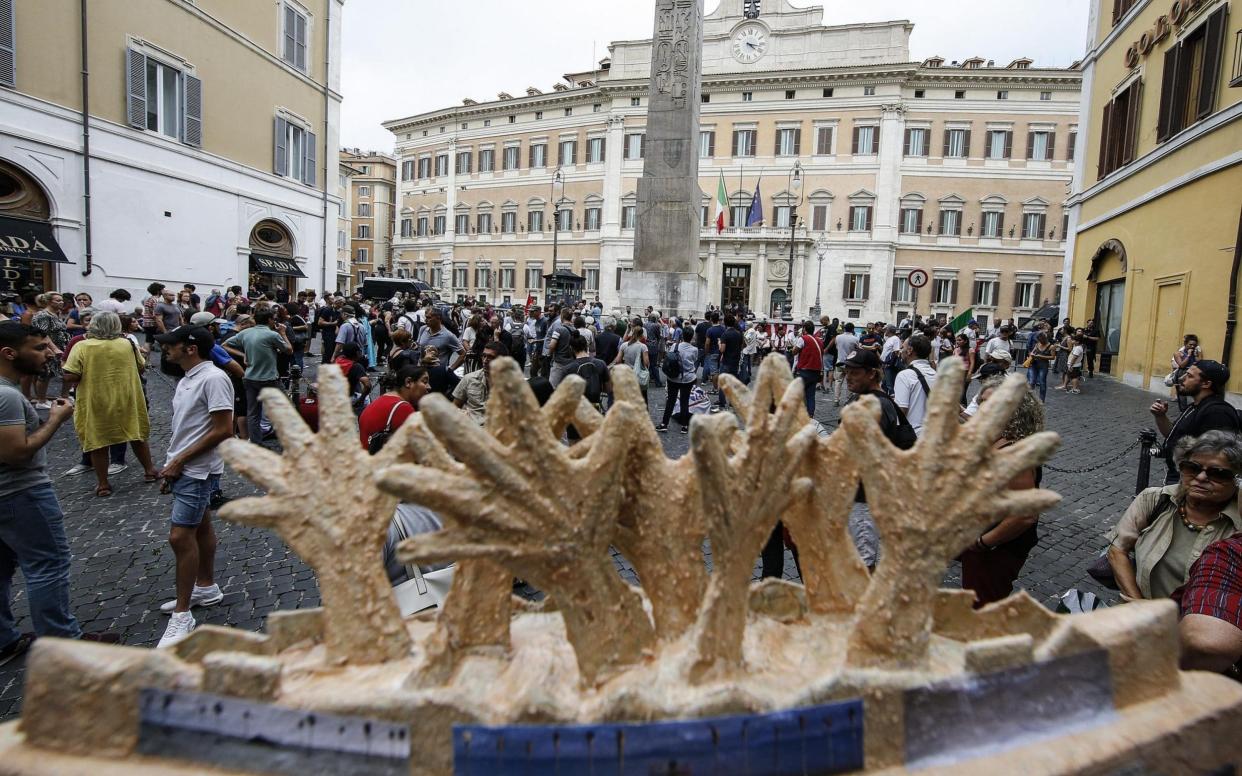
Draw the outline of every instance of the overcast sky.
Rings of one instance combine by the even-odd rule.
[[[519,95],[532,85],[546,91],[566,73],[590,69],[606,52],[610,41],[648,38],[652,33],[654,0],[348,0],[344,10],[342,146],[391,151],[394,137],[379,125],[382,121],[461,104],[463,97],[491,101],[500,90]],[[864,3],[835,0],[791,0],[794,6],[824,5],[826,25],[901,19],[912,20],[911,55],[916,62],[938,53],[951,61],[976,55],[1005,64],[1023,55],[1034,59],[1037,66],[1066,66],[1083,56],[1089,0],[935,0],[868,0]],[[708,14],[718,5],[718,0],[707,0]]]

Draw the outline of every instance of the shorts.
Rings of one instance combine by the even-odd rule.
[[[1081,368],[1076,367],[1070,369],[1068,373],[1069,379],[1080,379],[1082,376],[1082,372]]]
[[[715,353],[713,354],[707,354],[705,358],[704,365],[705,376],[712,376],[718,374],[720,370],[720,353]]]
[[[220,474],[213,474],[204,479],[197,479],[183,475],[172,482],[173,507],[170,519],[173,526],[195,527],[200,524],[209,506],[212,493],[219,490]]]

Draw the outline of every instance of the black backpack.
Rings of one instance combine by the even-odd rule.
[[[874,394],[881,405],[883,418],[890,421],[889,428],[885,431],[885,435],[894,446],[902,450],[910,450],[917,441],[917,434],[903,412],[887,394],[876,393]]]
[[[661,369],[664,375],[670,379],[675,381],[682,377],[683,371],[680,354],[678,346],[673,349],[664,360]]]

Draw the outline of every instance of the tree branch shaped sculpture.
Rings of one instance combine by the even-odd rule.
[[[853,440],[852,452],[858,457],[871,511],[883,543],[882,556],[860,605],[848,646],[848,663],[856,667],[919,668],[926,664],[935,597],[944,568],[991,523],[1009,515],[1034,515],[1058,503],[1058,494],[1040,489],[1009,491],[1006,486],[1019,473],[1045,462],[1059,445],[1059,436],[1050,432],[1038,433],[997,452],[992,447],[1027,388],[1021,376],[1011,376],[969,422],[960,424],[958,396],[964,370],[958,358],[944,360],[928,401],[929,411],[924,435],[910,451],[896,450],[879,431],[876,400],[869,396],[843,413],[842,428]]]
[[[747,403],[736,380],[727,375],[721,378],[745,415],[745,432],[732,456],[729,449],[737,430],[735,418],[727,413],[695,420],[690,429],[692,451],[699,476],[704,515],[713,553],[714,567],[700,613],[695,635],[697,658],[692,678],[699,679],[740,667],[749,596],[749,584],[755,560],[777,520],[791,502],[807,497],[812,483],[793,476],[816,437],[814,428],[806,420],[801,381],[792,379],[785,359],[774,353],[761,364],[753,397]],[[773,401],[784,386],[783,396],[773,412]]]
[[[379,560],[397,499],[378,488],[372,473],[375,467],[393,465],[404,458],[415,428],[400,429],[381,453],[373,458],[359,445],[347,382],[338,369],[327,369],[319,377],[320,433],[312,432],[282,392],[268,388],[261,393],[265,411],[278,433],[285,452],[281,455],[246,441],[228,440],[220,449],[229,465],[268,491],[266,496],[237,499],[224,506],[219,514],[225,519],[274,530],[316,573],[324,607],[324,642],[331,661],[359,664],[378,663],[408,657],[411,644],[388,580]],[[349,483],[349,487],[323,487],[326,482]]]
[[[398,466],[381,473],[383,488],[439,511],[447,522],[443,531],[404,542],[399,553],[403,560],[467,559],[484,558],[498,561],[513,574],[529,580],[555,597],[584,682],[594,685],[613,670],[639,661],[651,650],[655,634],[638,595],[616,574],[607,551],[614,535],[620,498],[614,488],[591,485],[616,482],[624,459],[606,446],[595,446],[586,457],[573,458],[546,423],[529,423],[529,419],[543,416],[515,361],[504,357],[492,363],[489,415],[496,414],[496,423],[513,430],[513,443],[507,444],[478,427],[438,395],[423,400],[422,411],[428,425],[455,458],[462,462],[473,476],[449,475],[419,466]],[[607,438],[626,438],[639,423],[650,421],[624,402],[610,411],[598,433]],[[581,393],[581,380],[569,377],[556,392]]]

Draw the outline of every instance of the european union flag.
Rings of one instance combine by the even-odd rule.
[[[749,228],[763,223],[763,212],[761,195],[758,183],[757,182],[746,224]]]

